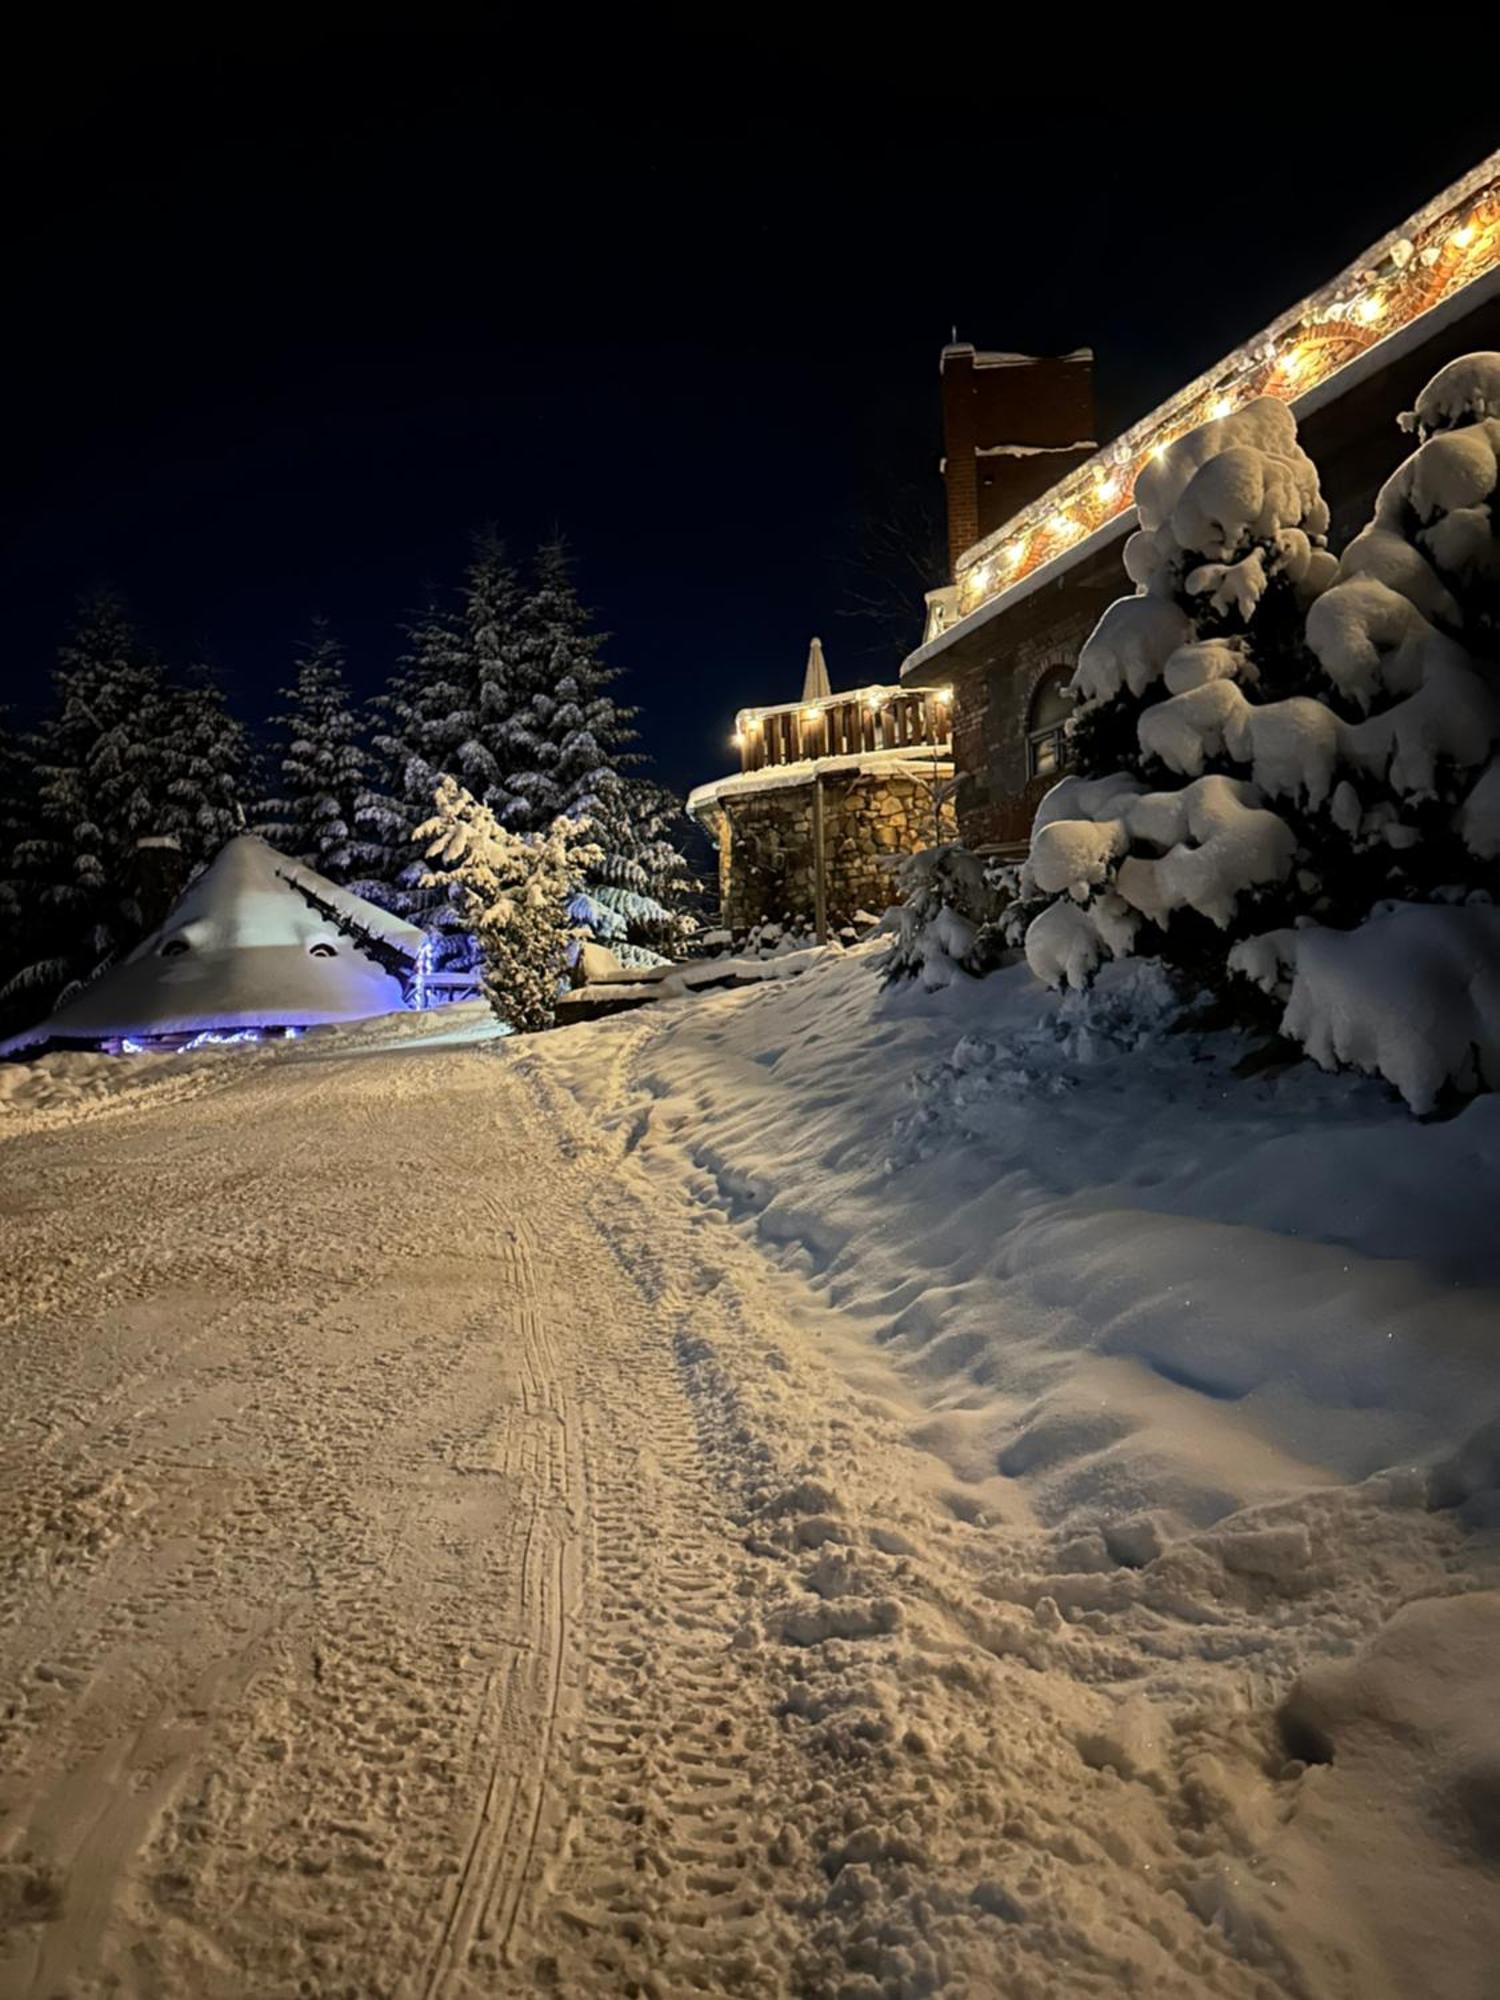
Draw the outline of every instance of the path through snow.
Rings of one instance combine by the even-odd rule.
[[[219,1055],[188,1094],[16,1132],[1,1145],[0,1440],[0,1991],[19,1996],[176,1995],[813,1994],[1330,1996],[1404,1995],[1430,1936],[1366,1956],[1360,1918],[1329,1920],[1327,1897],[1360,1892],[1297,1802],[1308,1780],[1277,1741],[1264,1675],[1289,1657],[1275,1629],[1333,1633],[1349,1571],[1376,1549],[1392,1594],[1450,1590],[1456,1526],[1368,1488],[1331,1490],[1253,1540],[1141,1570],[1086,1563],[1023,1519],[1000,1525],[912,1441],[909,1386],[793,1271],[775,1270],[725,1214],[640,1157],[632,1067],[664,1026],[606,1024],[522,1049],[342,1032],[267,1056]],[[1498,1942],[1481,1904],[1428,1992],[1467,1995]],[[568,1073],[581,1060],[618,1122],[579,1109]],[[1443,1599],[1461,1642],[1486,1599]],[[1359,1711],[1361,1684],[1323,1691],[1324,1708]],[[1458,1684],[1449,1734],[1473,1727]]]

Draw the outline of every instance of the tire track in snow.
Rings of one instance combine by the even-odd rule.
[[[579,1547],[574,1522],[582,1497],[578,1415],[537,1292],[531,1232],[516,1221],[500,1258],[514,1330],[519,1340],[523,1414],[545,1426],[545,1464],[530,1467],[531,1491],[520,1555],[521,1632],[515,1651],[488,1680],[482,1729],[488,1770],[482,1800],[424,1988],[425,2000],[440,2000],[465,1988],[477,1944],[501,1966],[510,1966],[517,1924],[535,1883],[539,1845],[564,1697],[564,1672],[580,1591]],[[515,1472],[533,1432],[518,1425],[499,1438],[500,1471]]]

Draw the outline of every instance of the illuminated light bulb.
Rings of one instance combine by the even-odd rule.
[[[972,571],[969,578],[970,587],[977,594],[982,595],[988,586],[990,578],[989,565],[983,564]]]
[[[1101,475],[1096,482],[1096,495],[1101,502],[1107,503],[1114,498],[1119,489],[1119,479],[1113,475]]]
[[[867,699],[866,705],[871,713],[878,713],[883,705],[884,697],[878,694],[871,694]]]
[[[951,686],[940,686],[935,691],[935,699],[942,705],[947,705],[951,703],[953,698],[953,690]]]
[[[814,706],[809,706],[803,710],[803,721],[810,723],[816,723],[819,719],[821,713],[820,709]]]
[[[1366,294],[1357,303],[1354,309],[1357,318],[1367,325],[1372,324],[1381,317],[1385,309],[1383,301],[1373,294]]]
[[[1008,568],[1014,569],[1022,560],[1025,548],[1025,544],[1021,542],[1014,542],[1005,549],[1003,558]]]
[[[1474,225],[1470,223],[1465,223],[1453,231],[1448,239],[1452,246],[1460,250],[1467,249],[1472,242],[1476,233]]]
[[[1151,456],[1152,460],[1158,462],[1164,459],[1168,447],[1166,440],[1160,440],[1152,447]]]
[[[1232,398],[1227,395],[1221,395],[1215,399],[1211,407],[1211,416],[1216,419],[1226,418],[1234,408]]]
[[[1283,371],[1289,378],[1294,379],[1302,373],[1308,364],[1310,357],[1306,347],[1298,346],[1288,351],[1282,358],[1280,364]]]
[[[1076,530],[1075,524],[1066,513],[1059,512],[1052,517],[1049,523],[1049,530],[1056,537],[1062,539],[1070,538]]]
[[[735,749],[743,749],[745,742],[745,733],[741,730],[737,729],[734,733],[731,740]]]

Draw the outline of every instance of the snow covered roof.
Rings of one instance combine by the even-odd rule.
[[[698,786],[687,796],[687,810],[694,815],[727,800],[809,784],[818,776],[888,775],[906,769],[919,776],[951,773],[951,758],[947,746],[927,744],[857,752],[764,767],[755,771],[738,773]]]
[[[1080,465],[963,555],[957,567],[958,620],[903,662],[902,678],[918,673],[959,637],[1133,525],[1135,479],[1177,436],[1267,394],[1290,404],[1300,417],[1329,401],[1442,322],[1500,287],[1500,154],[1498,150],[1309,296]]]
[[[942,351],[942,359],[963,354],[971,355],[975,368],[1003,368],[1041,365],[1050,361],[1068,363],[1076,363],[1094,360],[1092,347],[1081,347],[1058,356],[1041,356],[1024,353],[998,350],[977,350],[970,343],[954,341],[947,344]]]
[[[180,1034],[210,1029],[310,1025],[362,1019],[406,1005],[400,965],[414,965],[424,940],[421,931],[282,855],[254,835],[232,839],[182,896],[162,926],[46,1021],[4,1046],[8,1050],[44,1041],[94,1042],[112,1036]],[[373,942],[388,964],[377,963],[343,925],[355,926]]]
[[[811,640],[804,678],[802,697],[803,703],[811,703],[831,697],[831,686],[820,638],[815,636]]]

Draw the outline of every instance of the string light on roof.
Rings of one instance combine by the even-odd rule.
[[[1237,350],[1209,377],[1189,385],[1110,447],[1108,454],[1087,462],[1021,511],[1004,530],[1011,538],[1001,547],[986,543],[973,565],[959,568],[959,610],[967,617],[1124,512],[1144,465],[1161,461],[1183,432],[1208,418],[1221,419],[1260,395],[1295,402],[1332,380],[1379,341],[1453,298],[1500,264],[1500,177],[1493,158],[1409,220],[1365,257]]]

